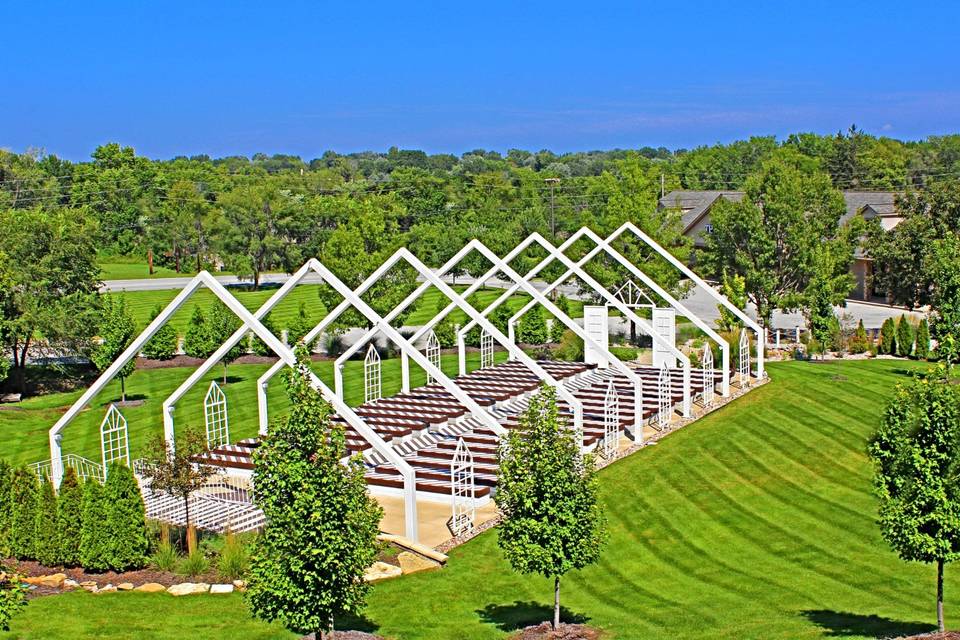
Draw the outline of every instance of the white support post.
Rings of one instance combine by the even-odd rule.
[[[780,351],[781,345],[781,330],[782,329],[778,328],[775,331],[775,348]]]

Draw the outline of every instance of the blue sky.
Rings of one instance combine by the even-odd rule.
[[[479,147],[504,151],[512,147],[561,151],[645,146],[689,147],[745,137],[801,131],[834,132],[855,123],[869,132],[910,139],[960,131],[960,4],[915,2],[825,3],[630,2],[392,3],[362,2],[11,2],[3,5],[3,52],[0,79],[0,147],[21,151],[32,145],[71,159],[85,159],[97,144],[118,140],[145,155],[291,153],[310,159],[329,149],[346,152],[395,146],[458,153]]]

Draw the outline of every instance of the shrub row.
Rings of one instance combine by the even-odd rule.
[[[125,464],[110,465],[106,482],[102,485],[96,481],[80,482],[73,468],[67,468],[58,493],[49,481],[40,482],[36,474],[24,466],[13,470],[0,460],[0,552],[24,560],[35,560],[47,566],[80,566],[89,571],[122,571],[144,567],[147,557],[148,541],[144,506],[137,482],[131,470]]]

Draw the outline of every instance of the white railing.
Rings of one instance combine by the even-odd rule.
[[[104,478],[103,466],[91,460],[75,454],[68,454],[63,457],[63,468],[73,468],[81,480],[86,481],[92,479],[103,482]],[[37,474],[41,482],[50,477],[52,470],[51,460],[50,459],[28,465],[28,467]]]

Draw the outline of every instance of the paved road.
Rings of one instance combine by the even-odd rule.
[[[903,308],[878,304],[849,301],[845,309],[837,308],[837,312],[849,318],[853,324],[862,319],[866,328],[878,328],[887,317],[898,317],[903,313],[918,318],[923,314],[907,311]],[[169,278],[118,280],[105,281],[102,291],[140,291],[174,289],[183,289],[193,277],[186,276]],[[719,317],[715,300],[705,292],[696,288],[689,296],[682,301],[692,312],[707,321],[713,321]],[[796,327],[807,325],[801,313],[775,312],[771,327],[792,330]],[[261,284],[278,285],[289,280],[289,274],[263,274]],[[228,286],[233,285],[250,284],[250,280],[243,280],[233,275],[220,275],[215,278],[221,283]],[[579,297],[575,286],[567,285],[560,288],[563,294],[575,298]],[[323,282],[318,275],[311,273],[306,276],[302,282],[316,284]],[[499,280],[489,280],[487,285],[504,288],[510,286],[510,282]],[[457,284],[471,284],[476,280],[462,276],[457,279]],[[534,281],[534,286],[541,291],[548,285],[541,281]],[[751,316],[755,315],[753,308],[747,308]],[[445,277],[446,282],[451,282],[451,277]]]

